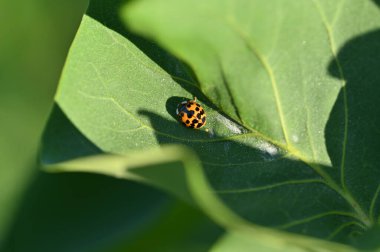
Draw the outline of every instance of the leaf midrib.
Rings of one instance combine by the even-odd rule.
[[[129,130],[136,130],[140,128],[145,128],[153,132],[167,137],[185,142],[194,142],[205,143],[218,142],[227,141],[249,136],[254,136],[258,135],[254,132],[250,132],[241,134],[232,135],[224,137],[220,137],[212,139],[195,139],[183,138],[172,135],[155,129],[142,121],[118,102],[117,100],[110,95],[111,96],[96,96],[92,95],[80,90],[78,90],[78,94],[82,95],[84,97],[92,99],[104,100],[109,101],[115,105],[121,111],[128,117],[131,118],[140,124],[141,126],[137,128],[131,129]]]

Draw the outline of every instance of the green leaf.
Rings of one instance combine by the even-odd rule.
[[[266,252],[285,251],[283,252],[290,251],[294,252],[299,251],[305,251],[299,248],[289,247],[283,247],[279,249],[275,249],[269,245],[271,243],[264,244],[259,241],[255,240],[250,237],[244,237],[238,233],[234,233],[230,232],[231,233],[227,233],[218,240],[210,251],[213,252],[218,252],[241,251],[257,251]]]
[[[103,151],[133,156],[138,151],[171,143],[186,145],[195,151],[214,190],[232,210],[251,222],[316,237],[347,242],[379,221],[379,160],[376,155],[380,147],[377,98],[380,94],[378,69],[380,65],[380,12],[374,2],[349,0],[336,2],[303,0],[295,2],[271,1],[213,1],[143,0],[132,2],[122,11],[126,21],[134,30],[157,41],[190,66],[196,75],[197,81],[193,80],[185,67],[179,63],[174,65],[177,72],[156,64],[124,37],[88,16],[83,19],[65,65],[56,98],[57,103],[79,130]],[[176,121],[175,110],[178,102],[197,96],[207,112],[207,130],[196,131],[183,128]],[[187,198],[186,187],[174,179],[181,174],[174,174],[173,183],[162,183],[162,178],[170,178],[170,171],[149,176],[146,174],[138,178]],[[110,174],[107,163],[89,166],[88,171]],[[153,165],[160,158],[146,156],[146,161]]]
[[[374,103],[380,92],[377,84],[380,78],[377,70],[379,66],[379,31],[380,17],[378,8],[372,1],[341,1],[332,3],[328,1],[301,1],[286,3],[279,1],[264,2],[260,1],[169,1],[144,1],[129,5],[124,12],[128,24],[137,31],[153,38],[178,56],[192,67],[198,78],[200,87],[213,103],[252,132],[259,132],[263,138],[285,150],[288,154],[304,163],[323,179],[324,183],[304,186],[297,185],[303,181],[295,181],[292,175],[288,174],[288,179],[269,185],[260,185],[262,181],[246,185],[244,189],[235,184],[234,188],[223,192],[230,194],[227,199],[233,206],[242,205],[248,200],[258,202],[266,212],[261,218],[256,212],[254,222],[266,219],[269,210],[272,223],[275,218],[294,219],[281,227],[310,233],[324,230],[315,222],[332,223],[328,215],[345,215],[353,210],[356,219],[368,227],[377,221],[378,211],[374,211],[378,196],[380,176],[376,154],[380,146],[377,115],[379,111]],[[344,220],[327,237],[332,238],[340,231],[349,229],[358,223]],[[263,192],[259,197],[256,192],[262,189],[273,189],[277,186],[281,187],[278,198],[274,197],[276,192]],[[335,203],[323,209],[317,201],[328,202],[327,196],[335,199]],[[247,218],[256,208],[244,206]],[[308,212],[309,216],[303,218],[296,213]],[[320,207],[307,210],[304,205]],[[288,202],[279,201],[285,194]],[[356,13],[356,20],[352,20],[352,13]],[[310,203],[310,195],[317,197]],[[216,188],[226,186],[215,184]],[[291,190],[299,190],[295,195]],[[346,202],[349,208],[343,207]],[[361,186],[365,180],[366,186]],[[278,175],[278,171],[271,178]],[[258,177],[259,171],[254,176]]]
[[[153,177],[158,173],[170,174],[170,172],[178,173],[181,167],[164,165],[165,164],[178,163],[184,168],[184,174],[176,177],[188,186],[192,198],[203,211],[207,213],[214,221],[233,233],[240,239],[244,241],[245,245],[249,244],[254,247],[261,248],[263,247],[274,250],[279,250],[285,247],[289,249],[306,250],[313,248],[318,248],[317,251],[354,251],[350,248],[343,245],[319,240],[278,231],[267,228],[260,227],[241,218],[225,206],[225,205],[215,194],[212,190],[203,171],[201,163],[196,154],[190,149],[182,146],[170,145],[166,145],[161,148],[157,148],[128,154],[127,156],[117,155],[95,155],[90,157],[82,158],[47,166],[47,170],[58,171],[97,172],[120,178],[132,179],[143,182],[150,182],[167,189],[168,187],[159,182],[166,182],[167,178],[155,176],[155,181],[146,181],[146,178]],[[107,165],[107,169],[103,168]]]

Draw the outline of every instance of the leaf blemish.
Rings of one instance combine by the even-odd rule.
[[[215,134],[212,128],[211,128],[209,129],[208,130],[209,136],[210,138],[214,137]]]
[[[223,124],[223,125],[233,133],[236,134],[241,134],[246,133],[246,130],[241,126],[224,116],[220,114],[219,113],[216,117],[216,120]]]
[[[279,153],[279,151],[277,147],[267,142],[261,141],[257,144],[257,148],[261,151],[263,155],[262,155],[265,160],[269,161],[274,160]]]
[[[294,143],[298,143],[299,139],[300,138],[296,135],[292,135],[292,137],[291,138]]]

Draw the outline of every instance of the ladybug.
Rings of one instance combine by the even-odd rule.
[[[206,123],[206,114],[204,110],[201,105],[196,102],[197,98],[195,96],[193,100],[191,100],[185,101],[179,104],[177,108],[176,113],[179,118],[180,122],[185,126],[191,128],[198,128],[196,129],[203,127]]]

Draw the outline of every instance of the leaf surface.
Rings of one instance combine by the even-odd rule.
[[[190,66],[196,75],[196,81],[183,65],[176,63],[176,71],[165,70],[150,59],[123,36],[109,29],[89,16],[85,16],[69,54],[62,76],[56,99],[59,105],[80,131],[103,151],[124,154],[169,143],[178,143],[191,147],[199,156],[211,185],[229,207],[246,219],[255,223],[318,237],[346,242],[378,221],[380,172],[376,154],[380,147],[377,98],[379,94],[379,40],[380,14],[377,6],[372,1],[301,1],[286,3],[279,1],[157,1],[134,1],[122,11],[127,22],[133,29],[157,41]],[[208,132],[191,130],[181,127],[174,116],[178,102],[197,96],[207,112]],[[187,189],[177,183],[167,183],[165,189],[178,193]]]

